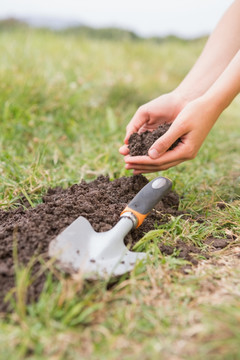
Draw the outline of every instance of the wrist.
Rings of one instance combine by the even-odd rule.
[[[178,110],[181,111],[191,100],[188,96],[177,87],[176,89],[175,89],[170,93],[178,107]]]
[[[185,84],[185,79],[183,82],[179,84],[179,85],[175,90],[175,91],[178,95],[182,97],[182,98],[186,103],[187,104],[192,101],[202,96],[204,92],[202,91],[200,86],[196,89],[193,88],[193,86],[187,86],[187,84]]]
[[[218,114],[218,116],[223,112],[225,108],[224,99],[221,95],[222,94],[215,94],[212,92],[206,92],[205,94],[201,96],[201,100],[204,107],[205,106],[207,110],[212,112]]]
[[[240,92],[240,49],[234,57],[227,67],[224,71],[214,83],[201,97],[204,103],[208,104],[208,107],[212,109],[212,110],[219,115],[228,107],[236,95],[237,96]]]
[[[220,99],[218,99],[211,94],[207,92],[192,102],[198,104],[199,112],[203,113],[202,114],[203,119],[205,119],[210,127],[212,127],[219,117],[220,115],[223,111],[224,110],[220,103]]]

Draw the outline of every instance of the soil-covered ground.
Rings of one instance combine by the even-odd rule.
[[[149,181],[142,175],[124,177],[111,181],[105,176],[100,176],[95,180],[88,183],[84,181],[65,189],[59,187],[48,190],[41,203],[32,209],[26,198],[22,198],[22,203],[17,209],[6,211],[0,209],[0,312],[8,310],[9,305],[4,301],[4,297],[15,285],[16,256],[12,255],[17,253],[17,264],[26,266],[34,256],[41,255],[41,259],[48,259],[48,250],[49,242],[78,217],[83,216],[89,220],[95,230],[100,232],[109,230],[118,222],[120,213],[141,188]],[[157,225],[169,222],[169,215],[179,215],[179,196],[171,190],[158,204],[145,220],[142,226],[128,234],[125,239],[126,244],[132,246],[143,236]],[[167,123],[152,132],[148,131],[142,134],[133,134],[128,142],[131,155],[145,155],[155,140],[164,134],[169,127]],[[196,264],[196,260],[192,254],[202,252],[199,248],[193,245],[188,245],[182,241],[178,241],[174,246],[166,245],[160,242],[159,247],[162,253],[168,255],[175,253],[180,257]],[[35,279],[29,288],[28,297],[29,302],[37,299],[42,290],[45,279],[45,274],[37,275],[41,265],[37,260],[32,269],[32,274]],[[225,247],[230,240],[209,238],[206,242],[214,249]],[[179,138],[171,148],[177,145]]]
[[[20,206],[16,209],[8,211],[0,210],[0,310],[6,310],[7,305],[3,301],[4,296],[14,285],[14,277],[15,271],[13,257],[13,245],[17,246],[18,262],[26,265],[34,255],[43,254],[43,257],[47,258],[47,254],[49,242],[80,215],[84,216],[89,220],[96,231],[104,231],[108,230],[117,223],[121,212],[127,204],[143,186],[148,182],[144,176],[138,175],[139,176],[123,177],[110,182],[108,177],[101,176],[89,183],[83,181],[66,189],[58,187],[54,189],[49,189],[47,193],[43,198],[43,202],[34,208],[26,208],[27,203],[25,199],[24,206]],[[177,194],[171,191],[156,207],[146,219],[141,227],[131,232],[126,238],[126,243],[135,243],[147,232],[153,229],[155,224],[160,224],[169,220],[167,214],[177,215],[179,199]],[[29,300],[36,299],[42,289],[45,277],[43,275],[36,280],[30,288],[28,296]],[[33,274],[36,274],[41,264],[36,264],[33,268]]]
[[[150,148],[155,141],[160,137],[169,129],[170,125],[171,124],[164,123],[159,126],[156,130],[152,131],[147,131],[140,134],[136,133],[134,133],[130,136],[128,145],[130,154],[132,156],[140,156],[147,155]],[[171,145],[172,146],[168,149],[171,150],[178,145],[177,144],[182,140],[178,139]]]
[[[0,312],[8,310],[8,305],[3,300],[8,291],[14,287],[16,262],[13,258],[13,247],[17,247],[18,264],[26,265],[34,255],[41,254],[43,259],[47,259],[49,242],[80,215],[86,217],[90,222],[95,230],[100,232],[111,229],[117,222],[120,214],[127,204],[148,181],[143,175],[138,175],[129,177],[124,177],[111,181],[106,176],[100,176],[95,180],[89,183],[83,181],[66,189],[59,188],[49,189],[43,198],[43,202],[32,209],[25,198],[23,204],[16,209],[8,211],[0,210]],[[178,208],[179,198],[175,192],[171,191],[162,199],[138,229],[132,231],[125,239],[126,243],[133,245],[146,233],[154,228],[156,224],[162,224],[169,221],[169,214],[180,215]],[[178,256],[196,264],[193,253],[201,253],[201,250],[193,245],[190,246],[179,240],[174,246],[167,246],[160,242],[159,247],[163,254],[170,255],[177,249]],[[28,301],[36,300],[41,292],[45,279],[45,274],[38,276],[29,288]],[[36,275],[41,265],[37,261],[33,267],[32,274]],[[210,238],[208,243],[218,249],[217,239]],[[219,246],[224,247],[228,244],[227,240]]]
[[[99,232],[111,229],[118,222],[120,213],[141,188],[149,181],[142,175],[129,177],[124,177],[111,181],[106,176],[100,176],[95,180],[89,183],[83,181],[66,189],[58,187],[53,189],[50,188],[38,206],[31,208],[26,198],[22,198],[22,204],[16,209],[8,211],[0,210],[0,311],[6,311],[9,305],[3,301],[5,296],[15,285],[15,274],[16,258],[12,255],[17,253],[17,264],[25,266],[34,256],[41,255],[42,259],[47,259],[49,242],[78,217],[83,216],[89,220],[95,230]],[[179,196],[171,190],[158,204],[145,220],[142,226],[128,234],[125,239],[126,244],[132,246],[143,236],[157,225],[169,222],[169,215],[179,215]],[[129,146],[131,155],[145,155],[153,142],[167,131],[170,125],[164,124],[152,132],[148,131],[142,134],[133,134],[130,139]],[[178,241],[174,246],[166,245],[159,243],[159,248],[163,254],[170,255],[177,252],[179,257],[196,264],[196,260],[192,254],[202,252],[199,248],[193,245],[189,246],[182,241]],[[42,290],[46,275],[36,276],[41,266],[40,262],[36,261],[32,269],[32,274],[35,280],[29,288],[28,301],[32,301],[37,299]],[[214,248],[223,247],[228,244],[228,240],[223,239],[222,243],[218,244],[216,239],[210,237],[208,244]],[[172,146],[176,146],[180,138]]]

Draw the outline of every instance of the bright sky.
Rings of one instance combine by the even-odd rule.
[[[56,24],[56,20],[79,22],[89,25],[98,27],[105,26],[117,26],[135,31],[144,36],[174,34],[187,37],[192,37],[197,36],[211,32],[224,12],[234,0],[149,0],[145,1],[137,0],[45,0],[3,0],[0,7],[0,17],[13,17],[41,19],[46,19],[48,23]]]

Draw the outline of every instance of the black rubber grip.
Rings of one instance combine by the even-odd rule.
[[[160,200],[170,191],[172,186],[172,182],[167,178],[163,177],[157,177],[157,178],[153,180],[143,187],[137,194],[134,198],[128,205],[129,208],[139,213],[144,215],[149,213]]]

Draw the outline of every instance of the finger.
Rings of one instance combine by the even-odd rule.
[[[135,170],[134,168],[133,173],[135,175],[145,173],[151,173],[161,171],[167,170],[172,167],[176,166],[182,162],[183,161],[178,161],[180,162],[175,162],[167,164],[167,165],[156,168],[142,169]]]
[[[149,122],[149,114],[146,106],[141,106],[136,112],[131,120],[127,126],[126,132],[126,136],[124,140],[125,144],[129,143],[128,142],[128,140],[131,134],[138,131],[148,120]]]
[[[157,160],[153,160],[148,156],[132,156],[128,154],[129,155],[126,155],[124,159],[126,163],[130,163],[143,164],[152,164],[157,163]]]
[[[179,161],[184,161],[190,159],[191,157],[192,150],[190,148],[189,144],[184,143],[184,140],[178,144],[173,150],[169,150],[167,151],[162,155],[160,155],[160,157],[154,160],[154,164],[155,163],[157,162],[160,165],[164,165],[172,162]]]
[[[153,158],[151,159],[156,159],[166,152],[177,139],[186,134],[182,129],[180,126],[175,126],[172,124],[167,132],[158,139],[151,147],[148,152],[149,157]]]
[[[124,145],[120,147],[119,150],[120,154],[124,155],[125,156],[129,154],[129,149],[127,145]]]
[[[188,148],[184,142],[180,142],[173,150],[170,150],[166,152],[161,156],[156,159],[152,159],[151,157],[147,156],[134,156],[126,155],[124,159],[127,164],[131,164],[150,165],[163,165],[171,162],[184,160],[188,159]]]
[[[158,166],[146,166],[146,165],[144,166],[132,164],[126,164],[125,167],[128,170],[151,170],[158,171],[156,170],[160,167]]]
[[[177,165],[183,161],[184,160],[181,160],[172,162],[162,165],[151,165],[153,166],[144,165],[128,164],[126,165],[126,169],[130,170],[133,169],[134,171],[145,172],[154,172],[162,170],[165,170],[169,168]]]

